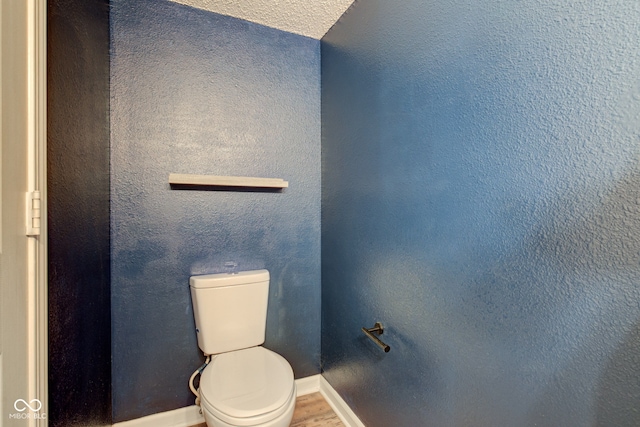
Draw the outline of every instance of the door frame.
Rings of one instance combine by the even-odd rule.
[[[29,314],[28,318],[30,323],[28,327],[30,339],[29,354],[29,383],[32,396],[36,396],[42,402],[44,413],[48,413],[48,268],[47,245],[47,160],[46,156],[47,124],[47,64],[46,60],[47,46],[47,0],[28,0],[27,33],[29,50],[28,59],[28,191],[40,191],[40,235],[28,237],[29,288],[28,299]],[[48,427],[48,417],[31,420],[33,427]]]
[[[11,123],[0,123],[3,168],[1,177],[12,180],[3,182],[1,198],[3,222],[9,228],[0,230],[2,247],[9,242],[17,247],[3,247],[3,261],[9,262],[2,272],[2,299],[0,346],[0,377],[2,381],[0,388],[0,425],[25,425],[29,427],[48,427],[48,387],[47,224],[46,189],[46,81],[47,77],[46,56],[46,0],[0,0],[2,51],[0,57],[0,70],[2,89],[12,88],[9,95],[2,94],[0,109],[3,117],[10,117]],[[34,192],[40,192],[40,207],[34,205]],[[15,405],[21,401],[29,407],[29,413]],[[30,415],[21,419],[16,414]],[[39,400],[40,404],[33,403],[33,399]]]

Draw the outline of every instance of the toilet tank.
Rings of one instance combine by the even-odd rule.
[[[195,276],[190,277],[190,286],[198,343],[199,347],[206,355],[222,353],[260,345],[264,343],[265,336],[269,283],[269,272],[265,270],[255,270],[229,274],[215,274]]]

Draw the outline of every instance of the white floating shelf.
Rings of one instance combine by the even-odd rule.
[[[270,188],[288,188],[288,182],[278,178],[264,178],[248,177],[226,176],[205,175],[183,174],[177,174],[171,173],[169,176],[169,183],[177,185],[209,186],[230,187]]]

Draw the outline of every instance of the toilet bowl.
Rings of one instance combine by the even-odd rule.
[[[216,355],[202,373],[200,384],[201,405],[206,422],[209,427],[288,427],[292,419],[296,397],[296,390],[291,367],[283,357],[267,349],[258,346]]]

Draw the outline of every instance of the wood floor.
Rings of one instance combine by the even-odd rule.
[[[290,427],[345,427],[338,417],[328,404],[320,393],[313,393],[307,395],[301,396],[296,399],[296,405]],[[192,427],[206,427],[206,424],[200,424]]]
[[[302,396],[297,398],[293,418],[290,427],[345,427],[341,421],[319,392]]]

